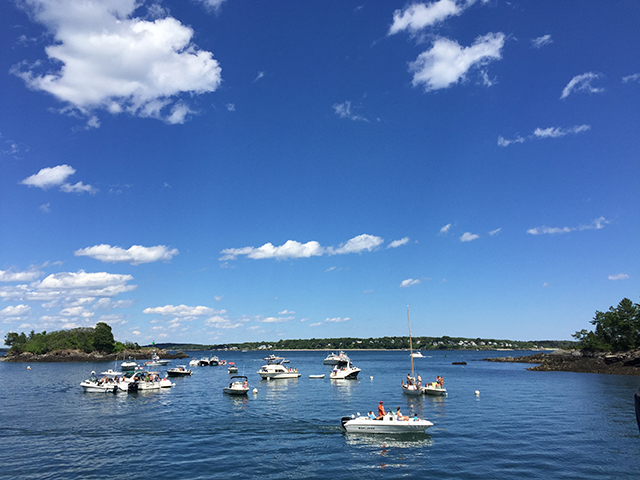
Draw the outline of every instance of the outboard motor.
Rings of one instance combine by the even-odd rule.
[[[345,425],[345,423],[351,420],[352,420],[352,418],[347,416],[348,417],[342,417],[341,420],[341,424],[342,428],[346,430]]]
[[[133,393],[138,392],[138,388],[139,386],[137,382],[130,382],[128,386],[128,392]]]

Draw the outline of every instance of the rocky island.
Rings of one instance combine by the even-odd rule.
[[[626,375],[640,375],[640,348],[629,351],[616,353],[584,350],[558,350],[526,356],[491,358],[487,358],[482,360],[493,362],[504,362],[537,364],[527,369],[533,371],[562,371],[569,372]]]

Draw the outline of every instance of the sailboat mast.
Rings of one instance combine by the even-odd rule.
[[[411,366],[411,372],[412,378],[415,382],[414,366],[413,355],[412,347],[412,343],[411,328],[410,323],[409,306],[407,306],[407,313],[409,329],[410,350]]]

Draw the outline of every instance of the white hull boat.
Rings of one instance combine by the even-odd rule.
[[[428,384],[428,385],[423,387],[422,389],[423,393],[427,395],[438,396],[442,396],[447,395],[447,391],[444,387],[436,386],[432,384]]]
[[[229,386],[223,388],[223,393],[231,395],[246,395],[249,390],[248,382],[248,378],[245,376],[233,376],[230,380]]]
[[[102,377],[98,378],[95,374],[95,372],[91,372],[92,374],[90,378],[83,381],[80,384],[84,392],[91,393],[117,393],[119,390],[118,384],[119,378],[124,373],[110,370],[101,373]]]
[[[325,374],[313,374],[308,376],[310,377],[308,378],[321,379],[325,377]]]
[[[422,353],[418,351],[419,352],[415,352],[411,353],[411,356],[414,358],[424,358],[424,354],[423,356]]]
[[[343,362],[351,360],[348,357],[342,350],[339,354],[331,353],[324,359],[323,364],[328,365],[334,365],[339,364],[337,363],[341,361]]]
[[[128,360],[121,363],[121,369],[124,371],[131,371],[135,370],[138,365],[136,361],[131,359]]]
[[[415,417],[408,420],[398,420],[392,415],[386,415],[383,419],[379,420],[372,419],[360,416],[356,417],[343,417],[341,421],[342,428],[348,433],[386,434],[424,433],[429,427],[434,426],[432,422]]]
[[[293,378],[297,378],[301,376],[297,369],[285,367],[281,364],[268,364],[262,366],[261,369],[256,372],[264,379],[278,379]]]
[[[423,394],[423,389],[418,387],[414,385],[408,385],[402,384],[402,387],[403,393],[409,396],[419,396]]]
[[[361,369],[351,364],[349,360],[338,362],[331,372],[330,375],[330,379],[356,379]]]
[[[194,366],[198,366],[200,365],[200,361],[197,359],[193,359],[189,362],[189,366],[194,367]]]
[[[180,365],[178,366],[167,370],[167,375],[170,377],[178,377],[191,376],[193,372],[191,370],[187,369],[185,365]]]
[[[142,391],[159,390],[163,388],[169,388],[175,386],[172,382],[166,378],[162,378],[159,373],[155,372],[139,371],[133,374],[127,374],[123,380],[118,384],[119,389],[131,393]]]

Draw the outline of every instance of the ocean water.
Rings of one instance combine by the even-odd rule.
[[[636,422],[633,397],[640,384],[640,377],[527,371],[527,365],[476,361],[489,356],[507,356],[513,352],[426,352],[427,357],[413,360],[424,382],[443,374],[449,396],[409,398],[401,393],[400,382],[411,371],[408,352],[348,352],[354,364],[363,369],[358,380],[330,381],[329,368],[321,363],[328,352],[288,352],[284,354],[302,375],[299,379],[264,381],[255,373],[263,363],[260,352],[214,352],[221,358],[234,362],[258,392],[239,399],[221,393],[229,377],[226,367],[193,367],[193,377],[175,379],[174,388],[135,394],[84,394],[79,384],[93,370],[99,372],[113,367],[113,363],[39,363],[31,365],[0,362],[0,478],[33,479],[247,479],[282,479],[433,478],[444,479],[640,479],[640,436]],[[425,434],[404,436],[344,434],[340,427],[340,417],[375,410],[381,399],[387,409],[399,406],[405,415],[415,413],[435,423]],[[309,379],[310,374],[327,373],[325,379]],[[171,362],[168,366],[187,363],[188,359]],[[451,363],[466,360],[466,367]],[[192,352],[197,357],[211,353]]]

